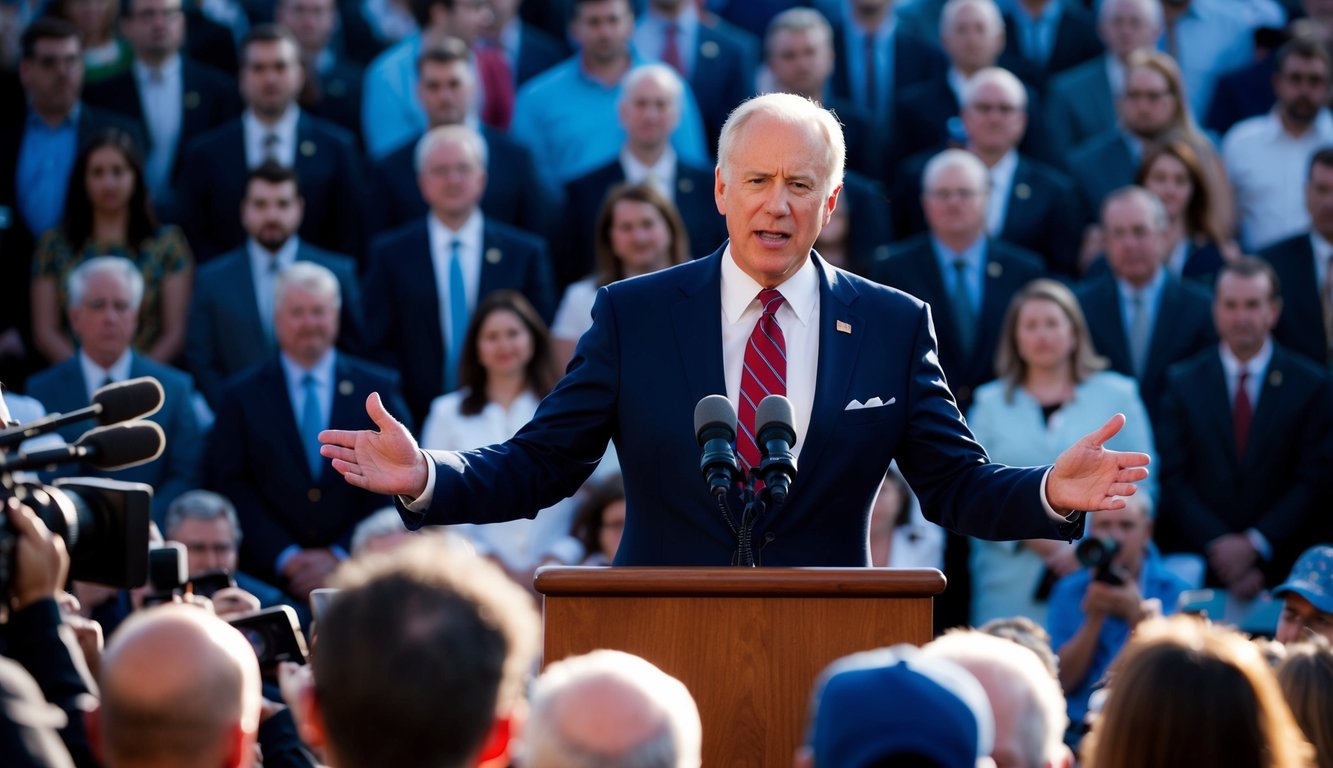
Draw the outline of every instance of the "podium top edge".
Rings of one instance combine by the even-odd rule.
[[[929,568],[900,569],[859,567],[817,568],[658,567],[547,566],[536,571],[535,589],[547,597],[585,595],[628,596],[694,596],[869,597],[927,597],[941,593],[947,583],[940,570]]]

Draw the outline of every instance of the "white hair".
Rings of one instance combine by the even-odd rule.
[[[845,161],[846,147],[841,125],[833,114],[817,103],[805,97],[793,94],[775,92],[752,97],[743,102],[731,112],[722,128],[718,145],[718,166],[724,179],[729,179],[729,161],[740,131],[751,118],[761,113],[790,124],[815,124],[823,134],[830,154],[827,194],[842,183]]]
[[[1122,5],[1131,3],[1138,6],[1144,13],[1155,28],[1159,30],[1163,27],[1164,19],[1161,3],[1157,0],[1103,0],[1099,8],[1098,17],[1099,24],[1108,23],[1112,14]]]
[[[488,164],[488,147],[485,140],[478,131],[469,126],[461,124],[439,126],[431,129],[418,141],[414,153],[414,169],[419,176],[422,172],[427,158],[438,146],[451,142],[458,143],[471,152],[481,169],[486,169]]]
[[[665,64],[653,63],[637,66],[630,70],[623,80],[617,104],[619,108],[626,104],[640,84],[651,81],[657,84],[666,91],[673,107],[678,110],[684,90],[684,84],[674,70]]]
[[[982,193],[988,195],[990,184],[989,173],[984,163],[973,153],[961,149],[951,148],[942,151],[935,155],[927,162],[922,175],[922,189],[928,191],[933,185],[938,176],[947,169],[957,167],[964,169],[971,175]]]
[[[1002,16],[994,0],[948,0],[941,10],[939,27],[942,38],[951,29],[958,13],[965,7],[973,7],[981,11],[984,19],[989,25],[992,34],[1003,33],[1004,29],[1004,24]]]
[[[768,54],[774,38],[781,32],[808,32],[815,33],[824,45],[831,45],[833,35],[832,26],[823,14],[813,8],[795,7],[786,10],[773,17],[766,29],[764,38],[765,54]]]
[[[1144,187],[1136,185],[1128,185],[1115,190],[1106,196],[1101,208],[1102,219],[1104,220],[1106,211],[1113,203],[1127,199],[1139,199],[1149,208],[1150,215],[1155,231],[1162,232],[1166,230],[1169,224],[1169,216],[1160,198],[1152,191]]]
[[[138,267],[131,261],[124,257],[104,255],[92,258],[82,263],[70,273],[67,279],[68,302],[71,307],[81,305],[89,283],[94,276],[107,275],[118,279],[129,291],[131,309],[137,310],[141,304],[145,289],[144,279]]]
[[[289,288],[300,288],[316,296],[331,300],[335,308],[341,307],[341,294],[339,280],[332,271],[321,265],[307,261],[295,261],[277,274],[274,285],[274,307],[280,306]]]
[[[174,539],[180,524],[186,520],[196,520],[209,521],[217,519],[225,519],[231,528],[233,541],[238,547],[243,536],[235,508],[231,501],[226,497],[211,491],[197,489],[184,492],[171,502],[167,510],[163,527],[163,534],[166,539]]]
[[[1015,102],[1018,109],[1026,110],[1028,106],[1028,96],[1027,91],[1021,80],[1004,68],[998,67],[988,67],[977,71],[964,86],[961,97],[961,105],[964,109],[973,105],[978,97],[978,93],[986,85],[996,85],[1004,89]]]

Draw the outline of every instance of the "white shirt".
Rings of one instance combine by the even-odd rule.
[[[596,277],[589,277],[568,285],[551,326],[551,333],[554,338],[570,340],[577,340],[591,327],[592,321],[591,312],[598,287]]]
[[[479,210],[474,210],[462,227],[455,233],[432,213],[427,213],[427,219],[432,261],[440,310],[440,323],[446,346],[453,337],[450,316],[449,300],[451,287],[450,270],[452,255],[451,244],[456,238],[460,243],[459,255],[464,281],[464,291],[468,301],[468,316],[477,305],[482,257],[483,218]]]
[[[293,236],[275,253],[270,252],[251,238],[246,241],[246,249],[250,260],[251,272],[260,321],[266,335],[271,341],[274,337],[273,324],[276,307],[275,286],[277,274],[295,262],[300,239]]]
[[[1273,350],[1272,340],[1266,339],[1264,345],[1254,357],[1242,364],[1232,352],[1225,342],[1219,344],[1220,357],[1226,381],[1229,403],[1234,405],[1239,382],[1239,376],[1242,365],[1247,374],[1246,391],[1250,401],[1252,414],[1258,409],[1264,375],[1271,361]]]
[[[131,351],[127,348],[118,359],[108,368],[104,369],[90,358],[81,348],[79,354],[79,363],[86,387],[88,402],[91,404],[94,392],[102,387],[108,377],[114,382],[120,382],[131,378],[130,372],[132,357]]]
[[[133,74],[136,81],[147,129],[150,148],[145,159],[145,175],[149,187],[158,198],[169,188],[172,165],[180,137],[183,118],[183,81],[180,55],[170,58],[155,70],[136,58],[133,64]]]
[[[1310,239],[1314,261],[1315,286],[1317,291],[1322,292],[1328,284],[1330,261],[1333,257],[1333,244],[1315,232],[1311,232]]]
[[[1114,100],[1118,100],[1123,95],[1125,78],[1125,66],[1113,53],[1107,53],[1104,57],[1107,77],[1111,88],[1111,92]]]
[[[621,149],[620,160],[626,182],[632,184],[648,182],[667,199],[674,202],[674,193],[676,176],[677,156],[669,144],[658,160],[653,165],[647,165],[638,160],[628,149]]]
[[[1182,276],[1184,267],[1188,259],[1190,243],[1189,236],[1183,236],[1176,243],[1167,257],[1165,264],[1166,269],[1173,275],[1178,278]]]
[[[1019,156],[1015,150],[1009,150],[989,171],[990,185],[986,221],[986,230],[990,235],[998,237],[1003,229],[1009,200]]]
[[[1310,158],[1318,149],[1333,142],[1333,118],[1327,109],[1321,109],[1312,127],[1300,136],[1291,136],[1283,127],[1275,111],[1240,122],[1227,133],[1221,144],[1221,155],[1235,194],[1238,210],[1242,244],[1248,252],[1254,252],[1285,238],[1295,235],[1309,227],[1309,218],[1304,198],[1304,183]]]
[[[242,116],[242,120],[247,166],[252,169],[263,163],[270,155],[267,138],[271,135],[276,138],[271,154],[281,165],[294,168],[297,151],[296,131],[301,109],[293,104],[275,124],[271,126],[262,124],[251,110],[247,109]]]

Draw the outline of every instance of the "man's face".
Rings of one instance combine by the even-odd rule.
[[[1276,323],[1280,312],[1280,302],[1273,294],[1273,287],[1265,274],[1245,276],[1225,271],[1217,281],[1213,306],[1213,316],[1219,338],[1239,357],[1246,359],[1259,351]]]
[[[1309,632],[1322,636],[1333,643],[1333,614],[1319,610],[1305,598],[1293,593],[1287,593],[1284,597],[1284,604],[1275,635],[1275,640],[1284,644],[1298,642],[1309,638]]]
[[[1154,46],[1160,31],[1146,5],[1156,0],[1105,0],[1115,6],[1109,10],[1106,18],[1098,24],[1099,34],[1110,52],[1123,60],[1133,51]]]
[[[1125,127],[1138,136],[1148,138],[1155,137],[1169,128],[1178,106],[1167,80],[1159,71],[1139,66],[1127,73],[1124,93],[1121,100],[1121,112]]]
[[[452,10],[446,9],[442,2],[437,2],[432,8],[432,27],[438,34],[456,37],[472,46],[496,23],[490,0],[454,0]]]
[[[278,4],[276,12],[276,21],[290,30],[304,50],[312,52],[322,51],[327,47],[337,22],[337,11],[333,0],[284,0]]]
[[[818,127],[807,123],[789,123],[760,111],[741,126],[725,168],[720,165],[715,173],[715,198],[719,212],[725,215],[733,259],[746,274],[765,287],[774,287],[792,275],[805,263],[822,226],[828,222],[842,187],[830,188],[830,150]]]
[[[628,54],[629,43],[634,27],[633,14],[625,0],[603,0],[578,4],[570,28],[571,35],[582,51],[582,55],[595,64],[610,63]]]
[[[1135,286],[1145,286],[1154,276],[1164,261],[1167,245],[1165,234],[1160,228],[1160,222],[1155,222],[1151,206],[1137,194],[1116,199],[1107,206],[1103,215],[1103,226],[1108,262],[1115,275]]]
[[[417,89],[418,97],[426,114],[430,127],[460,124],[464,121],[473,93],[473,83],[472,74],[467,62],[459,60],[447,63],[425,61],[420,68]]]
[[[1302,6],[1306,16],[1312,19],[1326,23],[1333,22],[1333,0],[1302,0]]]
[[[241,206],[242,225],[248,235],[270,252],[276,252],[299,230],[303,215],[303,200],[298,196],[295,182],[270,183],[261,179],[254,179],[249,184]]]
[[[339,311],[335,298],[321,296],[298,286],[289,286],[280,298],[274,317],[274,333],[280,349],[289,356],[303,364],[309,365],[321,359],[335,343],[338,331]]]
[[[234,532],[230,523],[224,516],[206,520],[186,518],[181,520],[168,540],[184,544],[188,552],[189,576],[193,578],[209,571],[222,570],[235,574],[237,563],[237,549]]]
[[[74,108],[83,84],[84,68],[79,40],[75,37],[65,38],[45,38],[35,41],[33,56],[20,62],[20,79],[25,91],[39,112],[50,114],[67,114]]]
[[[463,143],[455,141],[444,141],[436,144],[425,158],[418,179],[419,187],[423,197],[434,212],[442,219],[466,218],[479,203],[484,193],[486,181],[486,173],[479,160]]]
[[[969,140],[982,152],[1003,153],[1015,148],[1022,139],[1026,128],[1027,116],[1018,99],[1004,86],[994,82],[987,82],[977,88],[972,102],[962,110],[962,120]]]
[[[941,30],[941,41],[950,61],[965,72],[973,72],[994,64],[1004,44],[1003,29],[993,25],[993,20],[975,5],[967,5],[959,8],[948,27]]]
[[[137,54],[144,59],[157,60],[177,54],[183,45],[185,30],[185,22],[180,0],[136,0],[131,4],[130,12],[121,22],[122,32]]]
[[[1314,120],[1320,108],[1328,103],[1330,95],[1328,69],[1323,60],[1292,55],[1287,58],[1281,71],[1274,74],[1273,83],[1279,109],[1287,118],[1299,124],[1309,124]]]
[[[928,225],[933,234],[951,240],[973,240],[981,235],[984,228],[987,205],[987,179],[978,177],[960,165],[949,165],[936,173],[922,194],[922,202]]]
[[[626,131],[631,144],[637,146],[664,146],[678,124],[680,115],[678,99],[657,78],[649,77],[639,80],[632,90],[625,93],[619,107],[619,118]]]
[[[826,35],[813,30],[782,30],[775,33],[768,45],[766,62],[773,75],[779,90],[792,93],[822,95],[825,85],[833,70],[834,62],[832,47]]]
[[[260,116],[273,119],[279,118],[296,99],[302,88],[304,77],[295,45],[288,41],[257,41],[250,44],[242,53],[243,58],[239,82],[241,94],[247,106]]]
[[[127,283],[114,275],[103,272],[91,275],[80,303],[71,307],[69,311],[70,324],[83,349],[91,359],[105,366],[119,359],[129,347],[137,329],[138,307],[131,304],[131,291]]]
[[[1314,231],[1326,238],[1333,238],[1333,166],[1314,164],[1311,170],[1310,177],[1306,184],[1305,195],[1306,203]]]
[[[1111,539],[1119,545],[1119,550],[1113,562],[1127,573],[1136,576],[1140,571],[1152,533],[1153,525],[1140,508],[1139,504],[1131,501],[1124,508],[1113,510],[1102,510],[1092,513],[1092,535],[1099,538]]]

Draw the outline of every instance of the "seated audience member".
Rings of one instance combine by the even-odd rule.
[[[573,356],[577,342],[592,324],[591,310],[598,289],[612,282],[649,273],[688,261],[690,257],[686,228],[675,206],[650,183],[618,184],[607,191],[600,204],[600,211],[590,229],[593,260],[592,273],[566,288],[551,328],[556,366],[561,371]]]
[[[1051,590],[1047,623],[1052,645],[1059,658],[1059,679],[1066,695],[1074,735],[1082,733],[1090,694],[1101,685],[1103,676],[1141,621],[1155,614],[1174,613],[1186,584],[1164,568],[1152,543],[1153,523],[1151,501],[1146,494],[1135,494],[1123,509],[1092,514],[1091,536],[1116,542],[1118,551],[1108,566],[1100,569],[1084,568],[1061,579]]]
[[[1273,597],[1283,599],[1283,607],[1274,639],[1283,643],[1292,643],[1307,639],[1314,634],[1333,642],[1333,546],[1317,545],[1305,551],[1295,563],[1286,581],[1272,590]]]
[[[252,646],[239,631],[205,611],[193,606],[167,605],[133,614],[116,632],[104,653],[100,678],[101,706],[94,718],[94,735],[106,768],[172,765],[211,765],[241,768],[252,765],[261,712],[260,672]]]
[[[300,696],[301,732],[307,744],[323,750],[330,768],[381,768],[385,766],[508,766],[510,734],[517,731],[516,711],[539,644],[540,623],[529,596],[506,578],[498,568],[478,557],[453,557],[436,538],[424,537],[402,549],[347,562],[339,571],[333,585],[341,589],[321,616],[311,684]]]
[[[236,586],[222,589],[210,596],[217,614],[222,615],[281,605],[287,603],[281,590],[239,570],[238,558],[242,532],[233,504],[225,497],[206,490],[191,490],[180,495],[168,506],[162,531],[165,540],[182,544],[186,548],[189,578],[193,579],[205,573],[224,571],[234,579]]]
[[[594,481],[583,490],[570,532],[583,546],[584,554],[583,565],[609,565],[613,562],[623,532],[625,517],[625,499],[623,479],[618,473],[599,481]]]
[[[1279,343],[1322,366],[1333,362],[1333,280],[1333,201],[1333,147],[1324,147],[1314,153],[1308,167],[1304,191],[1304,204],[1310,220],[1309,229],[1262,250],[1258,255],[1269,262],[1277,273],[1282,287],[1282,310],[1273,333]]]
[[[1271,768],[1306,768],[1314,755],[1283,699],[1280,688],[1256,645],[1236,632],[1189,617],[1172,617],[1142,624],[1118,661],[1106,703],[1084,744],[1083,765],[1087,768],[1142,768],[1146,766],[1267,766]]]
[[[303,604],[311,589],[322,586],[339,561],[347,556],[353,529],[360,520],[387,503],[384,497],[348,485],[319,454],[318,434],[322,429],[371,424],[363,411],[367,395],[378,391],[399,418],[408,417],[399,395],[397,375],[333,349],[338,332],[340,289],[335,274],[314,262],[297,261],[282,272],[274,288],[274,329],[278,354],[234,379],[223,389],[204,464],[209,487],[232,500],[245,535],[240,548],[240,568],[284,588],[289,596]]]
[[[826,667],[815,682],[805,743],[798,749],[794,763],[799,768],[875,768],[888,765],[927,765],[942,768],[995,768],[990,756],[995,742],[995,724],[986,691],[971,673],[952,661],[931,657],[913,646],[902,645],[844,656]]]
[[[282,270],[296,262],[311,262],[328,268],[337,277],[341,294],[338,348],[353,354],[360,353],[365,333],[355,260],[345,255],[328,252],[305,241],[298,235],[304,216],[304,200],[295,172],[275,162],[268,160],[248,172],[239,218],[248,238],[243,246],[214,259],[199,269],[195,294],[190,304],[187,359],[201,391],[214,407],[219,404],[224,381],[272,357],[276,349],[273,324],[274,286]]]
[[[61,474],[90,475],[150,484],[153,488],[153,519],[163,521],[167,507],[179,494],[198,486],[199,428],[193,407],[194,387],[188,375],[147,358],[131,349],[144,290],[144,279],[138,267],[124,257],[100,256],[85,261],[68,275],[69,324],[80,344],[76,355],[28,379],[29,392],[50,412],[66,413],[88,405],[95,391],[106,384],[150,375],[161,383],[165,397],[161,409],[147,418],[161,425],[167,442],[160,458],[138,466],[108,473],[78,464],[63,465]],[[90,425],[81,421],[58,430],[67,442],[74,442]]]
[[[335,0],[280,0],[274,9],[274,21],[288,29],[299,44],[301,65],[306,75],[298,101],[303,110],[339,126],[358,138],[361,131],[361,96],[363,65],[348,58],[332,42],[341,25],[340,3]]]
[[[1127,426],[1107,446],[1155,455],[1151,427],[1133,379],[1104,369],[1107,361],[1093,347],[1085,319],[1072,292],[1060,282],[1044,279],[1027,284],[1014,298],[1003,321],[996,359],[997,380],[979,387],[967,421],[994,460],[1016,466],[1038,465],[1055,459],[1064,444],[1100,424],[1116,412],[1126,414]],[[993,542],[974,539],[971,543],[972,625],[1019,614],[1044,625],[1047,620],[1047,596],[1054,581],[1079,569],[1072,543],[1055,541]],[[1150,497],[1156,490],[1155,483],[1146,481],[1139,490]]]
[[[1193,281],[1211,290],[1218,271],[1225,261],[1240,256],[1235,242],[1220,226],[1205,170],[1190,143],[1176,139],[1145,149],[1134,182],[1157,195],[1166,210],[1169,222],[1166,237],[1171,244],[1165,265],[1170,273],[1179,278]]]
[[[701,765],[702,728],[697,706],[685,685],[642,658],[616,650],[598,650],[584,655],[567,658],[549,665],[533,686],[528,719],[524,725],[516,764],[522,768],[596,768],[609,765],[632,765],[638,768],[696,768]]]
[[[558,285],[565,286],[599,267],[593,258],[598,214],[610,189],[621,182],[650,186],[673,205],[683,222],[689,257],[699,258],[714,252],[727,238],[726,226],[713,198],[713,169],[680,156],[670,142],[681,120],[685,86],[673,70],[663,64],[637,66],[624,77],[617,105],[617,117],[626,134],[617,157],[565,183],[565,229],[562,248],[558,248],[554,268]]]
[[[924,656],[952,661],[972,674],[986,692],[995,720],[995,739],[991,756],[997,766],[1019,766],[1039,768],[1073,768],[1074,756],[1062,740],[1068,722],[1064,697],[1057,683],[1037,654],[1020,644],[975,630],[955,630],[942,635],[923,647]]]
[[[43,236],[35,253],[31,294],[34,345],[51,363],[59,363],[73,356],[75,349],[61,320],[61,309],[69,305],[65,286],[70,274],[78,265],[95,256],[118,256],[132,261],[141,273],[145,289],[133,344],[136,351],[157,362],[170,364],[185,347],[186,318],[192,285],[192,254],[179,227],[159,224],[150,206],[139,152],[129,135],[113,129],[94,135],[80,151],[74,165],[62,222]]]
[[[1209,584],[1225,586],[1230,597],[1243,604],[1285,577],[1300,550],[1310,541],[1328,540],[1329,522],[1324,514],[1330,489],[1328,469],[1333,461],[1333,389],[1326,371],[1275,343],[1270,335],[1282,306],[1277,276],[1266,262],[1249,256],[1225,266],[1219,274],[1213,302],[1213,317],[1221,343],[1173,367],[1165,388],[1158,437],[1161,458],[1162,505],[1156,539],[1164,551],[1196,554],[1207,558]]]
[[[1333,649],[1327,641],[1306,641],[1287,646],[1284,659],[1277,665],[1276,676],[1285,698],[1299,726],[1314,748],[1317,768],[1330,768],[1333,764]]]

